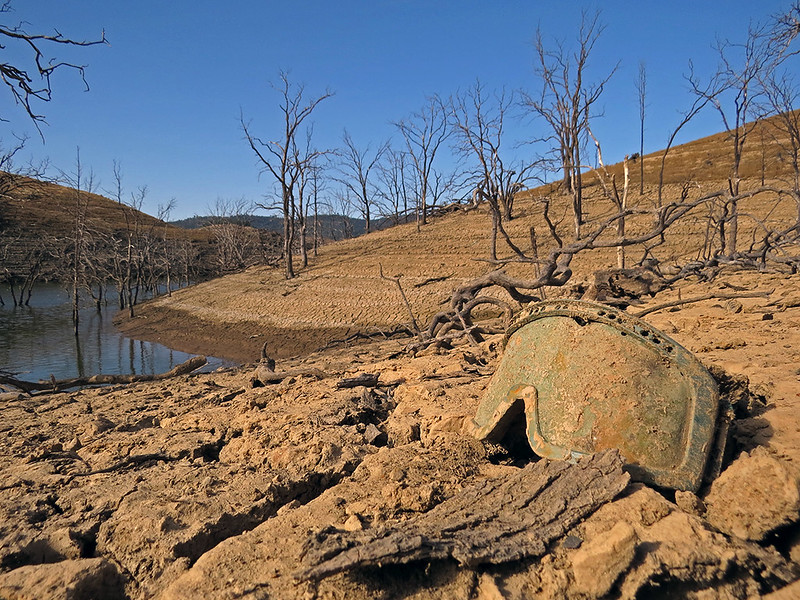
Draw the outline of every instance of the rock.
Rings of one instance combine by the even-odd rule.
[[[743,310],[743,306],[741,302],[735,299],[729,299],[725,304],[725,310],[733,314],[739,313]]]
[[[681,490],[675,492],[675,498],[677,506],[682,510],[687,513],[702,517],[706,511],[706,507],[702,500],[693,493],[688,491],[679,491]]]
[[[89,425],[89,430],[90,434],[94,435],[98,435],[114,428],[115,427],[115,423],[108,419],[102,416],[98,416],[93,419]]]
[[[385,446],[388,440],[387,434],[379,429],[373,424],[369,424],[364,431],[364,437],[366,442],[374,446]]]
[[[342,527],[346,531],[352,532],[355,531],[359,531],[363,529],[363,524],[360,517],[356,514],[352,514],[345,522]]]
[[[773,313],[764,313],[762,316],[762,321],[774,320],[774,316]]]
[[[399,446],[420,440],[420,418],[416,408],[412,403],[399,403],[388,419],[385,426],[388,436],[388,440],[391,446]],[[404,386],[400,386],[399,390]]]
[[[576,551],[572,559],[572,566],[575,590],[580,593],[593,597],[600,597],[608,593],[622,572],[626,570],[633,560],[638,540],[635,529],[628,523],[619,520],[608,533],[603,536],[583,544],[582,548]]]
[[[101,558],[70,560],[55,563],[25,566],[0,575],[0,596],[5,600],[93,600],[101,598],[105,600],[121,599],[125,597],[122,578],[113,564]]]
[[[797,475],[787,464],[771,455],[764,449],[759,447],[749,454],[744,453],[725,470],[713,484],[705,501],[707,508],[707,519],[715,527],[725,533],[749,540],[758,541],[764,540],[767,535],[779,527],[797,522],[800,517],[800,483]]]

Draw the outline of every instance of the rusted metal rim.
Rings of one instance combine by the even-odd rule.
[[[560,316],[572,318],[579,322],[584,321],[603,323],[618,330],[622,333],[636,336],[645,344],[666,357],[674,356],[678,347],[686,351],[677,342],[642,320],[612,307],[586,301],[566,299],[568,300],[549,300],[532,304],[522,311],[508,328],[503,340],[504,349],[510,337],[519,329],[532,322],[543,318]],[[700,363],[690,354],[689,356],[702,367]]]

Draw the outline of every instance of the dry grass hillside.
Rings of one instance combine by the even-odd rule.
[[[259,267],[191,288],[145,306],[137,320],[121,324],[131,334],[159,339],[190,351],[221,354],[243,361],[257,360],[262,344],[266,342],[270,353],[281,358],[305,353],[358,332],[378,335],[411,320],[396,284],[380,277],[381,265],[386,276],[398,277],[421,327],[448,303],[453,288],[498,267],[488,261],[491,229],[490,214],[484,205],[476,210],[455,211],[435,218],[419,232],[413,223],[325,246],[297,278],[287,281],[277,269]],[[663,203],[678,201],[685,192],[690,200],[726,186],[730,168],[729,134],[722,133],[671,149],[666,162]],[[551,198],[550,216],[562,237],[568,242],[572,226],[569,198],[551,185],[521,193],[515,204],[515,218],[505,227],[516,244],[531,255],[531,228],[535,229],[540,257],[555,244],[543,219],[540,197],[547,195]],[[742,161],[743,190],[761,186],[761,165],[764,158],[765,183],[786,189],[791,172],[773,126],[763,122],[750,133],[751,144]],[[764,194],[740,202],[739,244],[743,249],[762,240],[764,227],[779,230],[794,224],[798,208],[790,197]],[[647,247],[664,271],[700,257],[706,233],[707,207],[702,206],[674,225],[660,245],[650,242]],[[577,285],[590,283],[594,271],[617,266],[615,249],[582,252],[572,261],[573,276],[564,289],[543,289],[545,295],[564,295]],[[631,163],[630,205],[653,208],[662,153],[645,155],[645,194],[639,195],[638,168]],[[584,176],[588,230],[614,212],[613,204],[603,196],[597,173],[591,171]],[[505,269],[512,275],[533,280],[537,273],[535,265],[509,263]],[[650,227],[650,215],[629,220],[628,232],[641,232]],[[627,265],[635,265],[645,254],[646,246],[635,246],[627,250]],[[621,186],[621,164],[608,167]],[[499,254],[510,258],[512,254],[500,241]],[[756,140],[768,140],[762,151]]]
[[[123,210],[119,203],[99,194],[77,191],[69,187],[19,176],[12,176],[16,181],[11,186],[11,190],[4,202],[2,218],[6,227],[19,231],[26,231],[34,235],[38,232],[46,232],[52,235],[68,236],[72,234],[74,217],[76,212],[77,195],[81,195],[81,202],[86,203],[87,224],[90,228],[103,233],[117,233],[125,231],[129,226],[126,220],[126,212],[131,213],[131,209]],[[191,234],[185,230],[167,225],[163,221],[139,211],[132,211],[143,230],[168,227],[171,235],[183,239],[191,239]]]

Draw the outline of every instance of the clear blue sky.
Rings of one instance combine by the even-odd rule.
[[[150,191],[144,207],[147,213],[174,197],[177,203],[173,219],[205,213],[218,197],[259,201],[273,189],[270,180],[262,176],[239,127],[240,109],[258,134],[267,139],[279,130],[278,98],[269,85],[283,68],[312,94],[329,88],[336,93],[314,113],[316,145],[329,148],[337,146],[346,127],[358,145],[377,144],[396,135],[391,123],[420,108],[426,95],[437,93],[447,96],[479,79],[489,88],[537,90],[532,39],[538,25],[549,39],[575,39],[582,9],[599,10],[606,27],[592,57],[592,74],[605,74],[620,60],[620,65],[601,101],[605,116],[592,125],[604,146],[606,163],[638,150],[639,116],[634,84],[640,60],[645,62],[648,71],[646,153],[663,147],[668,135],[691,100],[682,77],[691,58],[699,74],[710,74],[716,65],[714,39],[744,40],[750,20],[760,21],[790,5],[786,0],[707,0],[572,2],[440,0],[305,1],[113,0],[15,0],[5,22],[28,21],[28,30],[49,33],[55,28],[72,38],[94,38],[104,29],[110,45],[73,50],[53,49],[54,56],[87,65],[88,93],[75,73],[60,72],[53,78],[53,101],[36,107],[47,117],[43,142],[8,94],[2,97],[2,139],[25,133],[31,135],[24,158],[48,158],[55,168],[70,171],[79,146],[84,169],[91,168],[104,189],[112,187],[111,167],[113,158],[122,164],[127,192],[146,184]],[[680,142],[722,130],[719,116],[709,110],[687,129]],[[510,136],[521,141],[537,135],[536,124],[515,121]]]

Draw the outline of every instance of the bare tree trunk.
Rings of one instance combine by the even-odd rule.
[[[621,216],[617,223],[617,233],[621,241],[625,236],[625,213],[627,210],[627,195],[629,183],[629,171],[628,162],[626,157],[623,164],[624,166],[624,179],[623,190],[619,207]],[[625,247],[621,244],[617,249],[617,264],[619,269],[625,269]]]
[[[286,279],[291,279],[295,277],[293,261],[293,244],[295,235],[294,223],[290,201],[286,196],[286,192],[284,192],[284,221],[283,226],[284,238],[283,242],[284,262],[284,275]]]
[[[637,83],[637,88],[639,100],[640,116],[640,150],[639,154],[640,168],[640,196],[644,196],[644,142],[645,120],[646,98],[646,70],[644,62],[640,62],[639,67],[639,73]]]

